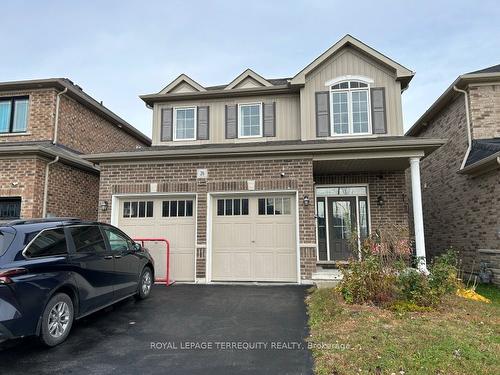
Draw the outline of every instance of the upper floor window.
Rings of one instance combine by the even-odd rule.
[[[10,98],[0,98],[0,133],[16,133],[25,132],[27,127],[28,113],[28,107],[29,97],[12,97]]]
[[[250,104],[239,104],[238,108],[239,112],[238,121],[239,133],[239,137],[243,138],[246,137],[262,137],[263,133],[262,128],[262,103],[252,103]]]
[[[357,80],[345,80],[341,81],[335,80],[327,84],[330,86],[331,126],[331,135],[359,135],[371,133],[370,100],[369,89],[370,91],[370,81]]]
[[[173,131],[174,137],[174,141],[181,140],[196,140],[196,107],[179,107],[174,109],[173,118],[174,127]]]

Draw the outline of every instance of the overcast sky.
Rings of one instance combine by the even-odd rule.
[[[204,86],[227,83],[248,67],[267,78],[291,77],[344,35],[349,33],[417,73],[403,96],[404,125],[407,130],[413,123],[458,75],[500,63],[500,3],[496,1],[439,1],[319,1],[236,1],[151,1],[42,1],[2,0],[0,32],[3,36],[0,63],[0,81],[55,77],[66,77],[78,84],[88,93],[145,133],[151,136],[151,113],[137,95],[156,92],[184,72]]]

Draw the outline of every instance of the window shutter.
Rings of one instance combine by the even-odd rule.
[[[330,107],[329,98],[330,94],[327,90],[323,92],[316,92],[315,96],[316,102],[316,133],[317,137],[326,137],[330,135]]]
[[[207,106],[199,106],[197,109],[197,139],[202,140],[208,140],[209,138],[209,107]]]
[[[373,134],[383,134],[387,133],[386,114],[385,88],[372,88],[371,91],[372,118],[372,124]]]
[[[171,108],[163,108],[161,114],[161,141],[171,141],[172,139],[173,125],[173,109]]]
[[[238,116],[237,114],[238,106],[236,105],[226,105],[225,108],[225,129],[226,139],[232,139],[237,138],[237,120]]]
[[[276,137],[276,103],[275,102],[271,103],[263,103],[263,133],[264,137]]]

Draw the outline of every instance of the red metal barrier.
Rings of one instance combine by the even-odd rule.
[[[174,281],[170,280],[170,241],[164,238],[134,238],[133,240],[137,242],[140,242],[143,247],[144,247],[144,242],[164,242],[166,245],[166,277],[165,279],[159,278],[155,278],[155,282],[165,282],[167,286],[171,285]]]

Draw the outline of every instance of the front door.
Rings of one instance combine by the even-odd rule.
[[[369,234],[368,186],[347,186],[324,186],[316,188],[316,210],[317,226],[318,248],[318,260],[323,262],[338,261],[345,261],[353,257],[357,257],[359,246]]]
[[[330,259],[333,260],[347,260],[353,256],[354,256],[353,248],[353,244],[355,245],[354,250],[356,249],[357,240],[355,237],[357,220],[356,219],[356,198],[352,197],[337,198],[327,198],[328,206],[329,245]]]

